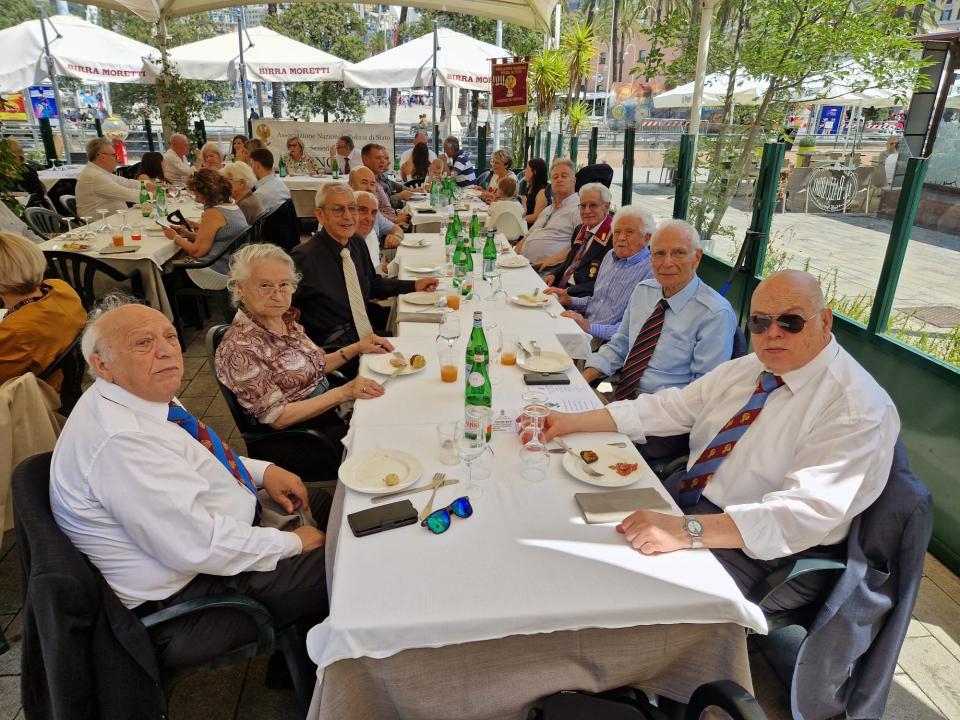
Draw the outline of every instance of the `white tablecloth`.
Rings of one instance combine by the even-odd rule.
[[[431,208],[428,200],[416,200],[408,203],[405,210],[411,214],[411,224],[414,228],[424,225],[432,225],[448,221],[452,216],[452,212],[442,207]],[[467,227],[471,220],[473,212],[476,211],[481,224],[486,223],[487,213],[487,205],[481,201],[467,197],[462,203],[467,208],[456,211],[465,227]]]
[[[48,191],[60,180],[67,179],[76,179],[85,166],[81,164],[71,164],[42,170],[38,171],[38,177]]]

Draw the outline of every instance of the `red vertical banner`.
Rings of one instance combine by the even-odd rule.
[[[509,59],[491,60],[491,77],[492,83],[491,110],[504,110],[512,112],[526,112],[528,108],[527,80],[529,63],[529,58],[515,58]]]

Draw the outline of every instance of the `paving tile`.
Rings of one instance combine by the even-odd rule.
[[[4,634],[10,645],[10,649],[0,656],[0,676],[19,676],[21,671],[21,613],[15,616],[3,615],[0,622],[4,627]]]
[[[208,408],[207,408],[206,413],[210,415],[223,416],[232,416],[223,396],[219,391]]]
[[[189,412],[196,417],[201,419],[205,417],[207,409],[214,398],[207,396],[193,396],[185,395],[181,393],[178,397]]]
[[[176,685],[169,706],[169,715],[171,720],[233,720],[246,671],[246,662],[215,670],[191,675]]]
[[[183,397],[198,397],[202,396],[212,398],[220,393],[219,389],[213,377],[206,373],[199,373],[190,383],[186,390],[182,394]]]
[[[4,532],[0,538],[0,559],[14,546],[16,539],[15,530],[12,528]]]
[[[200,372],[204,372],[207,364],[207,359],[205,355],[203,356],[192,356],[183,358],[184,372],[184,379],[191,379]]]
[[[927,553],[924,569],[924,574],[940,587],[948,596],[956,602],[960,604],[960,578],[954,572],[932,555]]]
[[[19,676],[7,676],[5,677],[0,677],[0,720],[13,720],[19,715],[21,707],[20,698],[20,680]]]
[[[960,605],[949,597],[943,590],[928,577],[923,577],[921,581],[917,603],[914,612],[914,617],[922,623],[929,633],[933,636],[960,662]]]
[[[301,716],[293,690],[270,690],[265,687],[264,682],[268,658],[264,657],[251,659],[240,696],[235,720],[298,720]]]
[[[928,636],[931,634],[927,628],[914,616],[910,621],[906,634],[906,637],[917,637]]]
[[[884,714],[885,720],[941,720],[944,716],[933,702],[907,674],[898,674],[894,677]]]
[[[955,657],[934,637],[907,638],[900,653],[899,664],[910,678],[936,706],[939,711],[949,718],[960,718],[960,687],[957,683],[957,679],[960,675],[960,661]]]

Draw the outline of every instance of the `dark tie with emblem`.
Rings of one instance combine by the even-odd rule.
[[[639,391],[639,384],[643,373],[649,364],[661,334],[665,314],[668,304],[666,298],[661,298],[640,330],[621,371],[621,377],[615,393],[615,400],[634,399]]]
[[[679,485],[679,504],[683,507],[689,507],[698,503],[705,487],[712,478],[718,467],[731,452],[739,440],[759,415],[770,394],[785,383],[781,377],[765,371],[761,373],[756,388],[746,404],[723,426],[718,434],[708,445],[684,476]]]
[[[575,255],[571,261],[556,287],[561,288],[565,288],[569,282],[574,273],[578,268],[594,234],[585,228],[583,229],[584,235]]]

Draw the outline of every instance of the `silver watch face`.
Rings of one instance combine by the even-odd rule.
[[[704,527],[701,521],[694,517],[685,517],[684,522],[685,529],[692,537],[701,538],[704,532]]]

